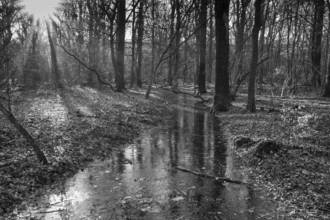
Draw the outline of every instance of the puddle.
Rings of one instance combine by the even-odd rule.
[[[249,183],[249,172],[234,155],[225,138],[218,118],[214,118],[207,112],[186,106],[178,108],[171,119],[165,120],[163,126],[144,133],[132,144],[121,150],[114,151],[109,159],[105,161],[95,161],[68,181],[65,190],[62,194],[47,196],[46,201],[40,203],[37,209],[31,208],[25,216],[33,216],[39,219],[147,219],[172,219],[176,220],[191,219],[239,220],[258,219],[285,219],[277,209],[278,204],[273,203],[265,198],[262,190],[245,185],[218,182],[173,168],[177,166],[218,177],[224,177]],[[182,103],[192,104],[188,96],[181,96],[178,101]]]

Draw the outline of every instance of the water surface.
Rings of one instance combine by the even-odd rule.
[[[218,177],[224,177],[245,182],[250,182],[249,171],[234,154],[224,134],[221,123],[217,117],[213,117],[207,112],[193,105],[194,100],[187,96],[179,96],[176,110],[170,118],[164,119],[164,123],[157,128],[145,132],[132,144],[120,149],[114,150],[110,158],[104,161],[96,161],[90,164],[86,169],[82,170],[69,180],[63,193],[47,196],[46,201],[49,205],[29,213],[40,219],[148,219],[172,219],[176,220],[187,219],[226,219],[230,220],[269,219],[282,219],[276,209],[276,205],[265,198],[262,189],[240,184],[223,183],[178,170],[177,166]]]

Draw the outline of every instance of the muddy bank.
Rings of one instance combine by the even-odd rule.
[[[176,96],[176,104],[170,117],[165,120],[158,126],[144,132],[130,144],[116,149],[106,160],[94,160],[67,181],[64,187],[53,190],[42,197],[35,204],[31,204],[24,209],[12,215],[13,218],[24,219],[31,218],[40,219],[115,219],[119,220],[130,219],[185,219],[189,220],[210,219],[244,220],[270,218],[280,218],[287,215],[278,208],[277,204],[266,198],[262,187],[254,185],[246,166],[242,165],[241,159],[236,157],[233,151],[228,144],[227,138],[223,133],[223,128],[219,120],[195,105],[196,99],[191,96],[180,96]]]
[[[108,90],[101,91],[86,87],[76,87],[59,91],[16,92],[13,96],[13,112],[16,117],[38,142],[50,163],[48,166],[41,165],[27,143],[1,114],[0,117],[0,216],[12,211],[15,205],[21,203],[32,203],[34,198],[44,194],[56,185],[61,185],[66,179],[84,167],[87,162],[95,160],[102,160],[106,158],[116,149],[120,148],[123,144],[131,142],[138,134],[163,121],[169,113],[170,108],[163,100],[163,94],[154,92],[149,100],[145,100],[143,90],[132,90],[121,93],[114,93]]]
[[[239,145],[236,151],[237,155],[244,161],[251,166],[251,173],[255,182],[268,188],[268,195],[278,202],[280,208],[289,210],[287,216],[291,219],[330,219],[330,157],[329,120],[330,116],[329,112],[330,104],[329,100],[323,99],[312,99],[307,97],[294,99],[284,99],[259,96],[257,100],[258,111],[254,114],[248,113],[245,109],[245,101],[244,97],[239,97],[237,101],[233,102],[233,106],[229,112],[218,114],[221,119],[222,124],[225,125],[227,136],[231,138],[232,146]]]

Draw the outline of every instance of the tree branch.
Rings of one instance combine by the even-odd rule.
[[[112,85],[111,84],[111,83],[106,82],[101,79],[100,75],[97,70],[96,70],[92,68],[87,65],[82,61],[74,54],[69,51],[62,45],[56,44],[58,46],[63,49],[66,53],[72,57],[79,63],[87,69],[92,72],[97,76],[98,80],[101,84],[107,85],[112,89],[110,90],[114,91],[114,89]]]
[[[191,173],[198,176],[206,178],[212,179],[216,181],[223,182],[227,182],[237,184],[249,185],[246,183],[238,180],[234,180],[227,178],[216,177],[208,174],[198,172],[194,171],[184,168],[178,166],[174,167],[174,168],[184,172]]]

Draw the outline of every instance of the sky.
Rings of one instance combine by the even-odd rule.
[[[28,12],[29,14],[33,14],[36,21],[38,19],[44,19],[42,18],[48,19],[49,15],[52,15],[55,11],[55,9],[59,4],[62,0],[22,0],[22,5],[25,5],[25,7],[24,11]]]

